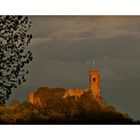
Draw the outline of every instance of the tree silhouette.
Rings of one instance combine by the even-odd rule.
[[[27,48],[31,40],[32,36],[30,33],[28,33],[31,26],[31,22],[29,21],[27,16],[0,16],[0,104],[3,104],[9,97],[9,96],[11,93],[12,88],[15,88],[23,82],[25,82],[25,75],[29,72],[23,68],[26,66],[24,65],[28,63],[33,59],[32,54]]]

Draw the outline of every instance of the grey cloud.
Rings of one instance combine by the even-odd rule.
[[[136,17],[103,17],[105,16],[99,17],[74,17],[68,16],[70,17],[62,17],[64,16],[57,17],[53,16],[55,17],[30,17],[33,21],[32,30],[32,31],[35,35],[35,37],[51,38],[53,40],[64,40],[71,41],[87,39],[96,39],[111,38],[123,36],[132,36],[138,38],[140,37],[139,29],[140,23],[140,18]],[[36,28],[35,32],[33,29]]]
[[[62,41],[56,41],[45,43],[43,41],[39,44],[32,46],[32,49],[35,55],[39,51],[41,55],[40,57],[44,57],[44,59],[49,60],[71,61],[86,61],[90,59],[103,57],[105,56],[118,57],[122,59],[136,59],[140,58],[139,51],[140,53],[140,46],[139,48],[140,40],[138,39],[136,39],[128,37],[119,37],[121,38],[107,39],[103,39],[85,40],[68,43],[68,42],[64,40]]]

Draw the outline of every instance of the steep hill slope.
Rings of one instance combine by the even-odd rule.
[[[49,88],[43,87],[38,89],[35,93],[30,93],[29,96],[29,101],[21,103],[17,102],[13,102],[10,106],[0,106],[0,123],[5,124],[134,124],[139,123],[137,120],[137,122],[132,119],[126,114],[121,113],[114,108],[115,107],[110,106],[104,101],[102,97],[99,97],[98,99],[93,96],[93,93],[86,91],[82,94],[77,96],[72,95],[74,94],[68,94],[65,98],[66,91],[68,90],[61,88]]]
[[[81,123],[102,124],[121,124],[134,123],[132,119],[126,114],[121,113],[114,108],[115,107],[110,106],[104,101],[102,97],[96,98],[92,95],[94,94],[87,90],[86,90],[81,94],[77,96],[77,91],[73,90],[68,90],[72,92],[71,94],[65,95],[68,93],[66,89],[60,88],[51,88],[42,87],[37,90],[34,94],[34,100],[32,103],[36,108],[38,110],[43,110],[48,116],[48,122],[55,123]],[[30,99],[32,97],[29,97],[29,101]],[[74,92],[76,93],[74,95],[73,91]],[[79,92],[81,91],[80,89]]]

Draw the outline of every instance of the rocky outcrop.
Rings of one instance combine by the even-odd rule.
[[[43,102],[42,102],[40,97],[35,94],[37,93],[32,92],[28,94],[28,101],[32,104],[38,106],[43,107]]]
[[[30,92],[28,95],[28,100],[30,103],[34,104],[34,92]]]

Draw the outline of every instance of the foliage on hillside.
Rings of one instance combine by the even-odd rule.
[[[64,89],[57,89],[51,93],[51,89],[49,89],[49,93],[44,96],[43,92],[48,90],[44,88],[45,89],[40,89],[36,92],[40,97],[44,98],[44,103],[45,101],[44,107],[41,107],[35,106],[28,102],[21,103],[17,102],[14,101],[11,105],[7,106],[1,106],[0,109],[0,123],[17,124],[127,124],[140,123],[138,122],[134,122],[127,114],[123,114],[117,111],[114,107],[108,106],[104,102],[102,98],[98,101],[94,99],[93,95],[89,92],[76,99],[74,96],[68,97],[64,99],[63,97],[63,93]]]

